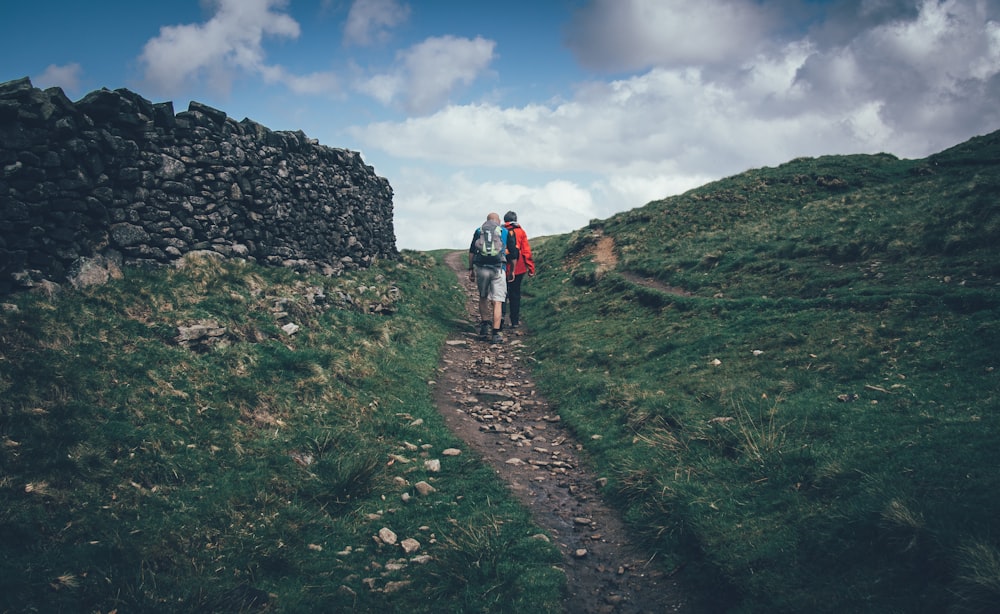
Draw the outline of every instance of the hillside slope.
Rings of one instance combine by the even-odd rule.
[[[996,470],[1000,325],[1000,133],[992,133],[921,160],[901,160],[887,154],[801,158],[774,168],[754,169],[592,224],[574,233],[537,242],[538,276],[526,284],[525,317],[536,341],[538,380],[609,477],[608,492],[624,507],[634,526],[659,542],[664,559],[704,580],[723,607],[744,611],[986,611],[1000,601],[1000,477]]]
[[[299,274],[287,269],[191,255],[180,268],[149,270],[130,268],[123,279],[53,296],[23,292],[0,304],[0,612],[435,612],[516,611],[559,612],[565,583],[556,546],[535,536],[541,532],[499,479],[449,431],[432,401],[428,382],[435,377],[445,336],[460,322],[465,300],[452,272],[428,256],[405,252],[399,261],[386,261],[336,277]]]

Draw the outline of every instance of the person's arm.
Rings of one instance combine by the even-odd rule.
[[[468,254],[468,261],[469,275],[470,279],[475,280],[474,265],[475,244],[477,233],[474,233],[469,249]]]
[[[527,235],[522,229],[521,242],[521,250],[520,248],[521,255],[524,259],[529,276],[534,276],[535,272],[535,266],[532,255],[529,241],[528,240]]]

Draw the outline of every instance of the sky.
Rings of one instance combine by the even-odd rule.
[[[514,211],[530,237],[562,233],[721,178],[805,156],[883,152],[918,159],[1000,128],[1000,0],[164,0],[158,1],[0,0],[0,83],[28,76],[37,88],[59,87],[74,101],[95,90],[126,88],[153,102],[171,101],[179,113],[193,100],[276,130],[300,130],[325,146],[355,150],[392,186],[396,239],[399,249],[465,248],[487,213]]]

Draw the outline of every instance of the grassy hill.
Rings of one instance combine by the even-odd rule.
[[[657,543],[666,562],[703,581],[722,609],[752,612],[993,612],[1000,600],[1000,424],[1000,133],[992,133],[922,160],[901,160],[886,154],[797,159],[776,168],[755,169],[591,224],[575,233],[541,240],[535,250],[541,273],[526,286],[525,318],[535,337],[538,381],[611,479],[606,493],[624,507],[635,528]]]
[[[449,433],[431,400],[428,382],[434,378],[445,334],[464,323],[464,297],[452,273],[429,256],[409,253],[403,259],[333,279],[238,263],[192,258],[183,269],[128,270],[126,279],[49,299],[40,294],[7,297],[0,319],[0,612],[443,612],[559,611],[563,576],[553,566],[560,556],[494,475],[466,451],[455,457],[444,450],[465,448]]]
[[[573,233],[534,241],[540,274],[526,283],[524,309],[538,384],[583,441],[593,465],[608,478],[606,493],[657,552],[653,562],[695,581],[723,612],[990,612],[1000,600],[1000,473],[997,469],[1000,308],[1000,133],[984,136],[923,160],[900,160],[890,155],[822,157],[757,169],[592,224]],[[462,449],[431,403],[430,386],[447,332],[466,327],[461,290],[438,254],[405,253],[402,259],[331,279],[237,262],[192,258],[181,269],[129,270],[124,280],[50,297],[37,293],[5,297],[0,319],[0,612],[378,611],[559,612],[564,579],[554,566],[560,556],[493,474]]]

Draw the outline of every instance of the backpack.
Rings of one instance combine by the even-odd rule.
[[[481,227],[475,239],[475,263],[482,265],[498,265],[504,262],[505,247],[503,237],[503,227],[498,223],[488,219]]]
[[[520,244],[519,234],[515,231],[521,227],[514,221],[509,227],[505,225],[505,228],[507,228],[508,233],[514,236],[515,246],[519,254],[522,247]]]

